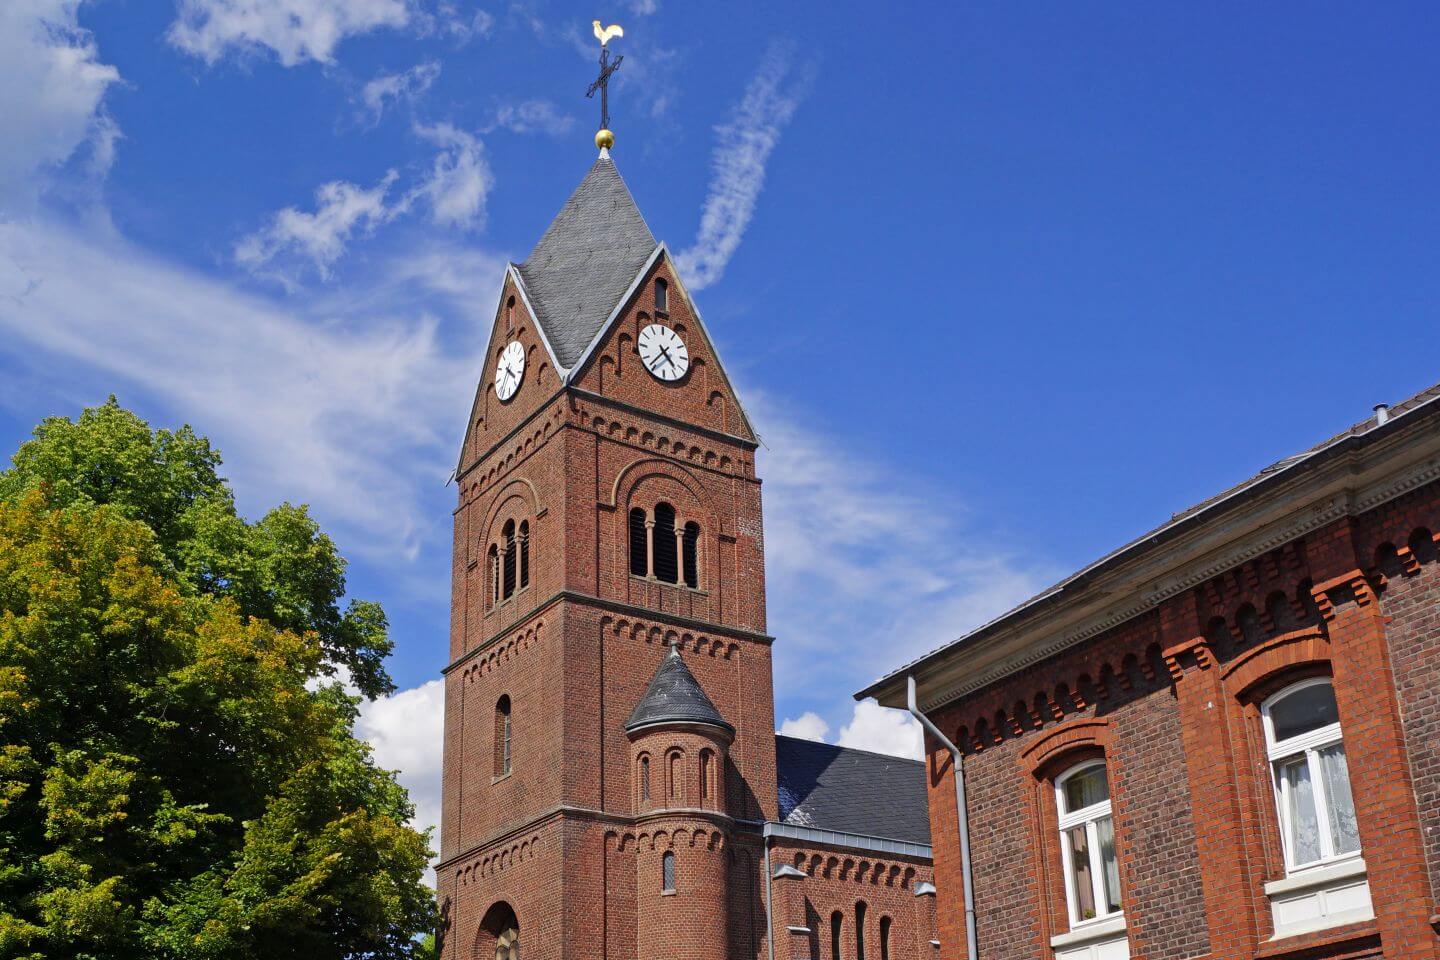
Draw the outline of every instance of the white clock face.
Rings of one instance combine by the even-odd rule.
[[[675,381],[684,376],[688,369],[690,361],[687,349],[679,334],[665,324],[649,324],[639,332],[637,348],[642,361],[651,374],[663,381]]]
[[[523,346],[517,341],[512,341],[505,348],[496,363],[495,388],[496,396],[502,401],[508,401],[517,391],[523,378],[525,363],[525,354]]]

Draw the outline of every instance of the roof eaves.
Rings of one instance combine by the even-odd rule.
[[[536,328],[556,370],[558,379],[563,383],[567,380],[569,371],[560,361],[558,356],[545,331],[544,324],[533,305],[523,278],[517,264],[512,262],[507,265],[507,276],[512,277],[528,313],[534,319]]]
[[[1160,540],[1185,527],[1196,525],[1223,506],[1234,504],[1325,455],[1332,455],[1341,448],[1399,428],[1395,427],[1440,400],[1440,391],[1433,395],[1398,412],[1392,412],[1385,424],[1377,423],[1367,429],[1353,429],[1337,435],[1307,451],[1279,461],[1280,467],[1270,466],[1211,500],[1174,515],[1171,520],[1106,554],[1045,590],[995,618],[899,667],[853,694],[856,700],[879,696],[889,686],[927,666],[942,656],[1070,591],[1103,568],[1157,545]]]

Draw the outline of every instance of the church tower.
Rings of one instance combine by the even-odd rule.
[[[506,270],[457,469],[450,654],[446,678],[444,781],[438,891],[446,917],[445,958],[513,957],[524,943],[526,960],[667,958],[707,960],[764,956],[760,824],[778,818],[770,638],[766,633],[760,486],[753,464],[757,440],[665,245],[655,241],[606,149],[602,152],[524,262]]]

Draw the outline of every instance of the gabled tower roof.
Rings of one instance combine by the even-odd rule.
[[[602,152],[518,270],[539,323],[561,367],[573,368],[658,245],[606,150]]]
[[[672,646],[653,676],[648,687],[625,724],[623,729],[629,734],[644,728],[668,723],[697,723],[721,727],[733,734],[734,726],[725,721],[689,670],[680,654],[678,646]]]

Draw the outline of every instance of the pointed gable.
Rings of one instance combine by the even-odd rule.
[[[654,251],[657,244],[607,151],[599,157],[557,215],[524,263],[518,267],[528,297],[558,364],[567,370],[575,365]]]

